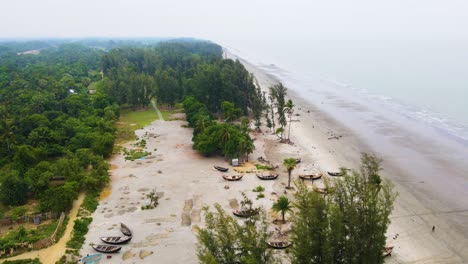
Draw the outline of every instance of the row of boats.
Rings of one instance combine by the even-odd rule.
[[[122,247],[118,245],[128,243],[132,238],[132,231],[125,224],[121,223],[120,230],[122,232],[123,236],[110,236],[102,237],[99,239],[108,244],[96,244],[91,246],[97,251],[103,253],[116,253],[120,251]]]
[[[267,243],[269,247],[276,249],[285,249],[291,246],[293,243],[286,241],[268,241]],[[258,211],[254,210],[235,210],[231,212],[238,217],[245,218],[250,217],[259,213]],[[324,175],[320,173],[321,174],[303,174],[297,175],[303,180],[311,180],[313,181],[321,178]],[[256,174],[257,177],[262,180],[274,180],[278,178],[279,174],[267,173],[269,174]],[[228,181],[238,181],[242,179],[244,175],[222,175],[223,178]],[[382,252],[382,256],[390,256],[393,250],[393,246],[385,246]],[[322,194],[327,194],[329,189],[325,188],[320,188],[313,186],[313,190]],[[335,177],[341,177],[346,174],[342,172],[333,172],[327,171],[328,175]],[[230,169],[218,166],[214,166],[215,169],[222,172],[226,172]],[[302,162],[299,158],[296,163]]]
[[[319,179],[323,176],[320,172],[319,174],[302,174],[298,175],[301,179],[306,180],[314,180]],[[257,177],[263,180],[272,180],[276,179],[279,175],[280,174],[273,174],[269,173],[271,174],[256,174]],[[231,181],[234,180],[238,180],[242,179],[243,175],[235,175],[231,176],[223,175],[223,179]],[[341,177],[345,175],[345,173],[341,172],[333,172],[327,171],[328,175],[335,177]],[[224,167],[218,166],[214,166],[213,168],[219,171],[224,172],[226,172],[230,169]]]

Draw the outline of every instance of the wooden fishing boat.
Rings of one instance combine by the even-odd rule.
[[[228,181],[238,181],[242,179],[243,175],[232,175],[230,176],[226,175],[222,175],[223,178]]]
[[[120,251],[122,247],[121,246],[111,245],[92,245],[92,246],[96,251],[104,253],[116,253]]]
[[[262,180],[274,180],[278,178],[279,174],[266,174],[268,175],[260,174],[256,174],[257,177]]]
[[[340,177],[340,176],[344,176],[344,173],[342,172],[332,172],[328,171],[327,173],[331,176]]]
[[[392,246],[387,246],[385,247],[384,248],[384,249],[382,253],[382,256],[386,257],[387,256],[391,255],[392,252],[394,247]]]
[[[298,175],[301,179],[306,180],[316,180],[321,178],[322,176],[322,174],[302,174]]]
[[[279,241],[270,241],[266,243],[272,248],[277,249],[285,249],[293,244],[289,242]]]
[[[132,237],[130,236],[132,236],[132,232],[128,226],[124,225],[126,224],[121,223],[120,231],[126,236]]]
[[[108,237],[101,237],[100,239],[104,242],[110,244],[123,244],[128,242],[133,238],[130,236],[110,236]]]
[[[235,210],[234,209],[233,214],[236,216],[244,218],[250,217],[250,216],[258,214],[258,212],[257,211],[251,212],[240,210]]]
[[[222,172],[226,172],[230,169],[229,168],[225,168],[220,166],[216,166],[215,164],[214,169],[215,169]]]

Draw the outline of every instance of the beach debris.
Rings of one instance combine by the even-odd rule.
[[[237,199],[233,198],[235,199],[229,199],[229,206],[233,209],[238,209],[239,205]]]
[[[227,184],[226,186],[225,184],[224,189],[229,189],[230,188]]]
[[[184,212],[183,211],[181,219],[182,217],[181,225],[184,226],[190,226],[191,224],[191,218],[189,213],[188,212]]]
[[[140,259],[143,259],[153,254],[153,251],[144,250],[140,250],[139,255]]]
[[[162,171],[160,170],[158,170],[157,173],[162,174]]]
[[[122,259],[125,260],[129,259],[135,256],[134,252],[133,254],[131,250],[128,250],[122,255]]]

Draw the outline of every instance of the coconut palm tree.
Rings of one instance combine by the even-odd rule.
[[[288,184],[287,189],[288,189],[292,188],[290,186],[291,178],[291,174],[295,167],[297,163],[295,158],[288,158],[283,160],[283,166],[287,169],[288,173]]]
[[[290,139],[290,135],[291,125],[292,115],[294,111],[294,106],[295,106],[292,100],[288,100],[285,106],[285,110],[288,114],[289,120],[288,139],[288,142]]]
[[[272,209],[276,212],[281,212],[282,218],[282,222],[285,223],[285,213],[292,210],[292,205],[289,200],[286,196],[281,196],[277,201],[277,202],[273,204]]]

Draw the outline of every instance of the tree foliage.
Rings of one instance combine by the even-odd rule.
[[[269,88],[270,92],[270,98],[272,105],[273,106],[271,107],[276,106],[276,110],[277,118],[279,124],[281,128],[281,138],[283,138],[284,129],[287,124],[285,112],[286,112],[286,103],[285,99],[287,88],[282,85],[284,84],[280,83],[279,83]],[[272,110],[272,116],[273,114],[273,108]],[[274,119],[273,115],[271,119]]]
[[[281,212],[282,217],[282,221],[285,222],[285,216],[286,212],[291,211],[293,207],[289,200],[286,196],[280,196],[277,201],[273,204],[272,209],[276,212]]]
[[[295,158],[288,158],[283,160],[283,165],[286,169],[288,173],[288,185],[287,187],[288,189],[292,187],[290,186],[291,180],[291,174],[292,172],[295,168],[297,164],[297,162]]]
[[[60,44],[55,47],[45,48],[37,55],[19,55],[9,52],[3,53],[0,62],[0,166],[2,173],[0,173],[0,198],[5,205],[16,205],[25,203],[27,197],[32,196],[37,198],[46,197],[44,193],[55,188],[50,183],[50,179],[66,177],[65,182],[75,183],[79,186],[100,186],[108,180],[107,165],[103,157],[109,156],[113,148],[115,127],[114,123],[119,114],[119,107],[105,91],[99,90],[92,94],[87,94],[89,85],[101,81],[101,75],[97,74],[102,51],[75,44]],[[76,165],[78,150],[88,150],[92,158],[89,163]],[[87,170],[92,163],[92,170]],[[49,208],[59,208],[53,205]]]
[[[206,227],[199,230],[197,237],[198,243],[197,248],[198,256],[200,263],[213,263],[220,264],[243,263],[247,264],[260,263],[275,263],[271,253],[267,246],[267,241],[271,234],[267,230],[267,223],[264,214],[257,215],[253,215],[245,222],[241,224],[235,219],[224,211],[219,204],[215,204],[215,211],[209,211],[207,207],[204,210]],[[244,201],[252,205],[251,201],[244,196]]]
[[[247,130],[241,126],[228,123],[218,123],[212,120],[206,106],[198,101],[193,97],[187,97],[183,103],[189,125],[194,127],[193,148],[194,149],[207,156],[219,153],[229,158],[246,156],[254,151],[253,141],[250,137]],[[232,103],[225,101],[224,103],[224,107],[228,112],[233,111],[235,116],[237,111]]]
[[[337,181],[334,192],[325,197],[313,191],[309,191],[298,182],[299,191],[295,195],[295,205],[297,209],[294,215],[293,222],[294,227],[292,238],[293,245],[292,252],[292,263],[341,263],[346,264],[369,263],[383,263],[382,251],[386,240],[385,234],[390,223],[389,217],[393,207],[393,203],[396,195],[392,190],[392,185],[388,182],[382,182],[379,175],[380,167],[380,162],[375,156],[363,154],[360,171],[353,171],[352,175],[346,175],[342,181]]]

